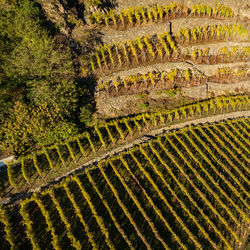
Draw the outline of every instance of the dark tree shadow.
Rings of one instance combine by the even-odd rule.
[[[96,47],[104,44],[102,39],[104,34],[98,30],[94,29],[88,29],[90,30],[86,30],[84,35],[81,40],[80,44],[82,48],[82,54],[85,55],[94,52]]]
[[[107,10],[113,9],[119,6],[118,5],[118,4],[116,0],[103,0],[102,3],[102,5],[100,7],[101,9],[105,10],[109,11]]]

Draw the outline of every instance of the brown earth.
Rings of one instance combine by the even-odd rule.
[[[103,35],[103,42],[108,44],[111,43],[115,43],[123,40],[123,41],[127,40],[134,39],[139,36],[150,35],[152,35],[158,33],[170,32],[170,27],[169,22],[164,22],[166,23],[155,23],[157,24],[150,23],[144,26],[139,25],[135,27],[130,28],[126,30],[115,30],[109,29],[111,30],[102,29],[101,31]],[[207,18],[193,18],[189,17],[187,18],[180,18],[171,20],[172,26],[172,30],[173,34],[176,34],[178,30],[184,28],[189,27],[187,28],[192,28],[196,26],[201,26],[215,24],[227,25],[231,23],[232,23],[232,21],[227,19],[222,20]]]
[[[147,94],[140,94],[126,95],[110,98],[103,98],[97,99],[97,110],[96,116],[100,119],[104,119],[122,116],[135,113],[145,112],[149,112],[154,111],[161,108],[169,108],[169,109],[195,101],[219,95],[226,95],[231,94],[244,93],[249,92],[250,81],[242,81],[237,83],[231,84],[218,83],[208,82],[208,92],[205,85],[201,85],[196,87],[186,88],[182,88],[180,92],[173,96],[167,92],[158,90],[151,92]]]

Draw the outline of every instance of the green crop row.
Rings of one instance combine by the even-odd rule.
[[[216,123],[209,123],[201,125],[192,125],[180,130],[174,130],[131,148],[116,155],[103,160],[87,168],[81,173],[74,174],[38,193],[33,194],[16,205],[8,207],[0,207],[0,239],[5,239],[1,242],[5,247],[9,243],[9,248],[60,249],[70,248],[79,249],[96,249],[105,248],[116,249],[121,247],[125,249],[200,249],[232,249],[240,247],[245,233],[240,230],[244,226],[249,227],[249,206],[250,196],[247,188],[249,184],[249,169],[248,148],[250,143],[249,138],[249,119],[240,118]]]
[[[145,24],[151,22],[162,22],[176,18],[185,17],[201,17],[224,18],[229,18],[235,16],[231,8],[221,5],[214,7],[210,7],[206,5],[193,5],[192,8],[189,8],[180,4],[173,3],[168,5],[162,6],[157,5],[154,7],[139,7],[128,8],[118,12],[116,10],[112,10],[106,13],[100,13],[96,12],[90,15],[89,16],[90,23],[102,26],[106,26],[108,28],[112,27],[119,28],[128,26],[140,25]]]
[[[49,172],[70,164],[77,165],[77,162],[83,162],[99,153],[105,152],[109,149],[113,148],[117,143],[124,143],[133,138],[142,134],[146,130],[151,130],[152,128],[170,124],[173,122],[177,122],[181,119],[186,119],[186,117],[200,116],[202,113],[205,115],[218,111],[222,112],[223,110],[227,112],[230,110],[241,109],[249,104],[249,99],[247,95],[235,95],[237,96],[222,97],[206,100],[191,104],[171,110],[163,110],[152,113],[145,113],[131,117],[125,117],[112,120],[108,122],[99,124],[85,132],[63,143],[54,145],[20,158],[13,164],[8,165],[8,175],[10,184],[16,187],[27,183],[31,183],[35,181],[37,176],[43,178],[46,172]]]
[[[124,70],[124,67],[130,68],[135,65],[148,64],[159,61],[177,61],[196,58],[196,55],[214,57],[217,55],[209,55],[209,48],[205,49],[202,53],[199,49],[195,49],[190,52],[191,56],[183,53],[183,47],[178,46],[178,42],[190,44],[200,42],[205,42],[216,39],[222,41],[230,39],[245,39],[249,36],[247,30],[241,25],[215,25],[211,26],[205,25],[207,26],[202,26],[191,29],[182,29],[177,32],[177,40],[167,32],[155,35],[142,36],[132,40],[124,41],[113,44],[106,44],[95,49],[96,50],[83,58],[83,74],[91,74],[93,73],[103,75],[120,70]],[[238,59],[246,60],[249,56],[249,47],[245,47],[241,52],[241,55]],[[236,50],[235,53],[238,52],[238,46]]]

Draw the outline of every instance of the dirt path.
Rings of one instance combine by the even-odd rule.
[[[158,33],[170,32],[170,27],[169,22],[161,23],[149,23],[146,25],[140,25],[130,28],[126,30],[119,30],[111,29],[107,30],[103,29],[101,31],[103,34],[103,42],[108,44],[111,43],[115,43],[120,41],[124,41],[134,39],[139,36],[152,35]],[[215,24],[220,25],[227,25],[234,22],[232,20],[226,19],[222,20],[209,18],[196,18],[189,17],[185,18],[179,18],[170,20],[172,24],[172,31],[175,35],[179,29],[184,28],[192,28],[198,26],[211,25]]]
[[[198,119],[190,120],[185,122],[172,125],[156,129],[150,131],[138,138],[128,144],[121,146],[101,155],[90,161],[89,161],[82,165],[74,169],[67,172],[54,180],[52,185],[57,182],[61,181],[64,178],[76,172],[82,172],[86,168],[92,165],[96,164],[100,161],[113,156],[135,146],[139,144],[144,143],[161,134],[166,133],[174,129],[181,129],[192,124],[194,125],[203,124],[208,122],[211,123],[218,122],[223,120],[228,119],[243,117],[250,117],[250,111],[238,111],[236,112],[216,115]],[[0,204],[9,204],[17,201],[29,195],[34,192],[40,192],[44,188],[49,186],[52,184],[47,184],[46,186],[42,186],[36,189],[32,189],[27,193],[20,195],[17,194],[14,199],[6,198],[8,199],[3,200]]]

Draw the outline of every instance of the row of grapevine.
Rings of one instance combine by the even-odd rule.
[[[175,42],[171,35],[167,32],[161,34],[155,35],[149,35],[137,38],[133,40],[123,41],[118,43],[105,45],[96,48],[95,52],[84,58],[83,63],[84,66],[83,71],[85,75],[92,72],[96,73],[101,72],[103,75],[105,70],[107,72],[112,71],[118,68],[122,68],[124,65],[129,66],[132,64],[138,64],[145,63],[148,58],[151,58],[151,61],[156,59],[157,57],[162,60],[165,58],[168,59],[177,57],[179,53]]]
[[[159,216],[159,217],[171,234],[172,236],[178,244],[180,246],[184,249],[185,247],[181,242],[181,240],[180,239],[172,229],[170,225],[164,217],[162,213],[158,207],[156,205],[152,199],[148,194],[146,190],[142,187],[138,180],[133,173],[130,168],[128,163],[125,158],[121,155],[119,155],[119,158],[125,167],[136,182],[139,186],[147,200],[154,210],[156,215]],[[134,155],[130,152],[132,157],[134,158],[137,166],[143,171],[143,169],[140,163],[135,159]],[[147,176],[147,172],[146,175],[144,176]]]
[[[247,152],[246,148],[237,137],[235,137],[231,131],[226,127],[224,126],[223,128],[217,127],[214,126],[213,129],[215,129],[216,133],[220,136],[220,135],[225,134],[230,137],[236,138],[236,142],[233,142],[226,138],[225,139],[229,145],[231,145],[232,148],[237,151],[238,155],[241,155],[242,159],[247,163],[250,164],[249,159],[247,159],[244,155],[244,149]],[[250,171],[247,169],[249,168],[244,168],[247,174],[248,173],[249,175]],[[224,132],[223,130],[224,127]]]
[[[178,61],[185,59],[190,59],[199,62],[196,58],[198,57],[202,57],[204,63],[208,64],[212,63],[218,63],[222,59],[232,61],[237,60],[246,61],[249,57],[249,47],[244,47],[240,49],[237,45],[230,50],[226,47],[218,50],[215,54],[209,54],[209,48],[204,50],[200,49],[194,49],[189,53],[184,53],[182,48],[177,46],[175,39],[167,32],[164,33],[155,35],[149,35],[137,38],[133,40],[123,41],[118,43],[105,45],[96,48],[95,52],[87,56],[83,60],[83,73],[86,74],[94,73],[103,75],[124,69],[124,65],[129,68],[135,65],[146,64],[152,64],[153,62]],[[177,34],[179,37],[179,41],[185,41],[190,42],[202,40],[206,42],[206,39],[214,39],[216,38],[224,40],[227,36],[230,40],[237,35],[247,36],[248,32],[244,29],[242,25],[234,25],[230,26],[224,25],[226,26],[204,26],[193,28],[192,30],[186,29],[182,29]],[[191,32],[196,37],[191,39]],[[222,58],[217,57],[223,55]]]
[[[136,232],[141,239],[142,241],[145,245],[147,249],[151,249],[151,248],[147,240],[134,220],[131,214],[122,201],[119,196],[119,194],[117,190],[116,190],[114,186],[111,182],[104,170],[102,166],[102,164],[98,164],[99,168],[106,182],[109,186],[117,201],[117,202],[122,209],[125,215],[126,215],[130,222],[133,226]]]
[[[239,165],[237,166],[241,166],[244,171],[240,170],[237,167],[235,170],[241,177],[245,182],[249,184],[249,182],[245,176],[244,176],[243,172],[245,172],[244,166],[244,162],[240,159],[238,159],[237,154],[232,150],[234,149],[226,148],[224,145],[225,142],[218,136],[218,134],[213,131],[214,130],[206,126],[207,131],[204,132],[208,132],[218,143],[218,145],[220,145],[224,152],[223,153],[226,157],[228,162],[232,163],[234,161],[235,162]],[[225,155],[230,155],[233,159],[233,161],[232,162],[231,158],[229,158]],[[219,134],[220,136],[220,133]]]
[[[201,17],[202,16],[216,17],[224,18],[227,17],[233,17],[234,15],[234,13],[231,8],[226,6],[222,4],[219,4],[219,5],[215,7],[211,7],[203,4],[198,4],[200,5],[193,5],[192,8],[192,12],[191,10],[192,15]]]
[[[20,204],[20,208],[19,212],[21,215],[23,219],[23,224],[25,225],[26,229],[26,236],[31,242],[33,248],[36,249],[40,249],[39,245],[38,240],[35,236],[34,230],[34,226],[31,220],[30,219],[29,215],[27,211],[27,207],[29,203],[29,202],[27,199]]]
[[[185,28],[178,30],[177,34],[178,40],[181,44],[185,44],[200,42],[204,40],[230,40],[230,41],[235,39],[239,40],[244,40],[248,38],[248,32],[243,26],[243,25],[230,24],[228,25],[223,25],[225,26],[219,25],[208,25],[191,28]]]
[[[216,80],[222,82],[227,82],[238,81],[247,80],[248,78],[248,72],[249,68],[247,67],[237,69],[237,70],[230,67],[221,67],[223,68],[218,68],[216,74]]]
[[[105,151],[109,148],[114,146],[117,142],[124,143],[124,140],[130,139],[134,137],[135,133],[142,134],[143,131],[159,126],[184,119],[188,116],[192,117],[196,115],[206,114],[224,110],[228,112],[229,108],[235,110],[236,108],[241,109],[248,105],[249,100],[247,95],[237,95],[239,96],[223,97],[218,97],[214,99],[207,100],[192,104],[187,105],[170,111],[166,110],[162,110],[154,113],[145,113],[131,117],[126,117],[115,120],[112,120],[106,123],[96,125],[95,127],[73,138],[64,144],[57,144],[30,155],[19,158],[15,164],[8,166],[7,170],[10,184],[15,187],[18,185],[23,185],[23,182],[31,183],[37,175],[43,177],[44,172],[54,171],[60,166],[67,166],[71,161],[79,158],[83,161],[94,154]],[[33,175],[29,174],[34,171]]]
[[[46,223],[48,226],[48,231],[50,231],[52,236],[51,242],[53,247],[57,250],[61,249],[60,245],[59,244],[59,240],[58,235],[56,235],[55,229],[52,221],[50,217],[49,213],[46,209],[44,205],[42,200],[37,196],[39,195],[35,193],[34,196],[34,200],[37,204],[41,211],[41,212],[45,219]]]
[[[203,211],[199,206],[197,202],[192,198],[187,189],[176,177],[171,169],[166,163],[160,155],[158,151],[154,148],[152,141],[149,145],[151,147],[150,148],[160,162],[166,169],[168,173],[172,178],[183,193],[184,194],[188,197],[189,201],[199,212],[205,220],[207,224],[212,227],[214,231],[223,241],[227,243],[225,239],[221,233],[216,227],[214,224],[207,215],[205,215]],[[208,234],[202,229],[202,225],[199,225],[198,222],[199,223],[197,219],[193,219],[196,221],[200,230],[204,235],[204,237],[208,239],[209,243],[214,247],[214,243],[211,240]],[[175,164],[175,165],[179,165],[178,164],[174,159],[170,153],[166,150],[165,152],[171,159]],[[160,144],[162,148],[162,145],[159,137],[159,144]]]
[[[115,173],[115,174],[118,178],[133,201],[136,205],[137,208],[142,214],[145,219],[150,226],[151,229],[156,238],[161,242],[163,247],[166,249],[168,249],[168,248],[161,236],[159,234],[156,228],[156,227],[145,211],[142,207],[139,201],[136,196],[135,196],[130,188],[126,183],[123,178],[117,170],[112,161],[109,162],[109,163]]]
[[[237,241],[239,241],[238,237],[237,236],[233,230],[229,225],[227,221],[220,214],[216,209],[216,208],[199,189],[197,184],[195,184],[195,181],[189,177],[187,173],[181,168],[179,168],[180,171],[183,175],[188,180],[190,184],[196,191],[199,195],[201,197],[212,212],[217,215],[217,217],[222,224],[224,224],[228,231],[234,236]],[[180,149],[168,138],[166,138],[168,142],[175,151],[179,157],[183,160],[183,163],[185,163],[189,170],[193,172],[199,181],[207,190],[208,191],[210,191],[211,195],[215,195],[214,193],[207,184],[201,177],[195,170],[192,166],[192,162],[191,164],[185,157]],[[228,211],[226,206],[224,206],[221,202],[220,206],[224,208],[226,207],[227,213],[229,214],[232,219],[233,217],[229,209]],[[165,146],[163,148],[166,150]],[[237,222],[236,225],[238,226]],[[179,166],[178,163],[177,166]],[[217,198],[219,197],[214,197]]]
[[[99,97],[101,91],[106,91],[104,92],[108,94],[112,93],[112,96],[119,95],[120,89],[125,89],[126,93],[132,91],[132,93],[138,90],[142,85],[144,89],[170,89],[176,87],[184,87],[195,86],[205,84],[205,77],[200,73],[189,68],[185,70],[176,68],[169,71],[163,71],[159,72],[153,71],[143,74],[138,74],[130,75],[124,79],[116,78],[112,80],[104,82],[98,84],[96,92]],[[112,90],[115,89],[115,91]]]
[[[83,187],[79,179],[77,178],[74,179],[78,185],[83,196],[87,202],[91,210],[91,211],[95,218],[101,230],[101,231],[105,237],[105,240],[107,244],[110,249],[115,249],[112,240],[110,238],[108,230],[106,228],[105,224],[104,224],[102,219],[98,214],[91,200],[91,198],[89,194],[87,192]]]
[[[126,234],[120,225],[116,217],[112,211],[112,210],[108,204],[108,203],[103,196],[99,190],[96,184],[90,174],[88,170],[86,170],[86,174],[88,179],[92,186],[94,190],[100,198],[103,203],[109,214],[112,219],[113,222],[117,228],[119,232],[122,236],[126,242],[130,249],[134,249],[134,248],[131,242]]]
[[[221,236],[221,233],[224,234],[224,230],[228,230],[235,240],[239,241],[238,237],[237,236],[233,230],[233,228],[231,229],[226,220],[221,216],[220,217],[221,210],[222,212],[221,208],[217,208],[217,204],[215,207],[206,197],[206,195],[199,190],[199,185],[201,184],[195,184],[196,181],[192,178],[188,177],[187,173],[186,173],[182,170],[181,169],[182,164],[183,166],[183,162],[180,166],[177,162],[175,162],[175,166],[179,166],[178,168],[188,181],[197,193],[203,200],[206,204],[209,210],[213,212],[212,213],[217,215],[220,219],[219,218],[220,223],[224,224],[223,230],[222,228],[220,233],[217,229],[217,232],[221,239],[227,247],[228,248],[230,248],[230,241],[229,241],[223,236]],[[165,154],[169,149],[167,150],[165,146],[164,148]],[[170,156],[171,161],[174,159],[172,155],[172,157]],[[177,154],[181,151],[175,151]],[[178,159],[179,155],[178,155],[176,160],[175,161]],[[217,202],[219,201],[217,196]],[[185,161],[186,164],[189,162]],[[189,164],[189,168],[191,165],[192,164]],[[182,159],[186,159],[184,158],[182,157]],[[231,210],[226,209],[229,211]],[[213,192],[212,195],[214,195]],[[204,181],[203,184],[205,183]]]
[[[248,150],[245,144],[242,142],[240,141],[242,140],[238,139],[241,138],[242,135],[241,134],[237,134],[237,135],[236,137],[235,134],[230,130],[231,129],[225,126],[222,126],[222,130],[223,128],[229,136],[236,139],[237,144],[241,146],[240,147],[243,149],[244,152],[244,149],[246,153]],[[234,129],[234,127],[231,127],[233,130],[234,131],[237,133],[237,130]],[[239,148],[238,147],[240,146],[237,146],[238,151],[239,150],[241,149]],[[238,138],[237,136],[239,136],[239,138]],[[243,156],[245,155],[243,154],[242,154]],[[247,172],[249,172],[248,170]]]
[[[15,245],[16,246],[14,237],[12,233],[13,233],[12,225],[10,221],[10,217],[7,211],[1,207],[0,208],[0,223],[2,223],[4,228],[3,230],[5,233],[5,240],[9,243],[10,247],[10,249],[15,249]],[[4,242],[2,241],[3,246],[4,246]]]
[[[242,171],[243,166],[237,161],[241,159],[242,153],[247,160],[248,151],[243,148],[250,145],[248,133],[249,127],[248,120],[243,118],[232,120],[226,120],[218,123],[192,126],[166,134],[121,153],[84,170],[84,173],[75,174],[47,188],[41,193],[32,195],[13,207],[2,207],[0,211],[0,222],[4,225],[0,231],[0,238],[6,237],[12,249],[16,248],[14,235],[20,234],[25,235],[18,243],[18,248],[23,246],[26,237],[35,249],[41,249],[45,246],[62,250],[68,240],[74,249],[99,249],[100,246],[115,249],[123,244],[132,249],[140,248],[153,249],[159,248],[170,249],[177,248],[188,249],[192,248],[227,249],[235,249],[241,245],[242,235],[238,232],[242,224],[249,226],[249,194],[245,187],[249,185],[247,172]],[[23,227],[13,226],[9,221],[14,221],[17,214],[21,215]],[[236,161],[230,160],[224,155],[226,151],[232,153]],[[212,150],[211,140],[215,141],[221,149]],[[61,224],[66,228],[58,231],[57,224]],[[236,133],[240,133],[245,142],[240,141]],[[230,144],[240,148],[232,151]],[[17,232],[21,227],[24,231]],[[238,189],[238,184],[244,188]]]
[[[246,142],[246,146],[248,143],[246,139],[245,139],[244,135],[240,134],[239,131],[235,130],[237,134],[237,137],[238,135],[241,139],[242,140],[243,140],[245,144]],[[248,131],[245,131],[245,129],[241,124],[237,124],[237,125],[241,130],[242,128],[242,132],[248,135]],[[229,126],[232,128],[234,128],[232,123],[229,122]]]
[[[228,167],[225,167],[229,165],[233,166],[235,165],[230,159],[227,154],[222,151],[221,147],[218,146],[218,141],[217,143],[206,134],[203,129],[198,128],[201,133],[201,134],[212,146],[219,154],[220,156],[220,160],[216,155],[215,157],[220,163],[222,165],[223,169],[232,179],[238,186],[238,189],[244,192],[243,193],[242,198],[245,196],[249,198],[248,192],[244,186],[240,181],[239,183],[237,176],[232,172],[233,168],[232,170],[226,168]],[[223,157],[226,161],[224,164]],[[196,133],[196,131],[193,132]]]
[[[76,249],[81,249],[81,245],[79,241],[80,240],[77,240],[73,233],[72,227],[70,223],[68,218],[66,217],[65,213],[59,203],[56,197],[53,189],[49,189],[51,190],[48,190],[48,194],[49,194],[55,207],[55,208],[59,215],[60,219],[63,223],[67,232],[67,236],[69,239],[71,243],[71,246]]]
[[[235,195],[237,195],[238,198],[241,203],[244,204],[245,207],[249,208],[249,207],[245,201],[237,187],[235,187],[229,180],[228,182],[227,175],[225,174],[220,174],[225,172],[221,172],[215,168],[213,161],[218,162],[219,158],[214,155],[214,154],[208,146],[203,141],[201,138],[191,131],[190,132],[192,133],[190,133],[194,139],[193,139],[189,137],[190,142],[192,145],[197,147],[197,150],[199,150],[199,152],[205,159],[209,164],[209,165],[216,174],[218,176],[226,183],[233,193],[234,191]],[[196,145],[198,141],[204,148],[212,157],[212,159],[209,159]],[[220,165],[223,164],[220,160]],[[195,141],[192,140],[196,139],[195,140]]]
[[[165,153],[174,164],[180,172],[187,180],[193,188],[194,189],[196,194],[199,195],[200,198],[207,203],[209,208],[215,213],[218,215],[218,214],[214,207],[208,200],[205,195],[201,191],[197,185],[195,185],[195,182],[189,178],[189,177],[183,170],[181,166],[182,166],[182,164],[180,165],[177,161],[176,157],[174,157],[174,154],[169,152],[159,138],[158,142],[161,147]],[[219,231],[220,230],[215,230],[225,244],[225,245],[229,246],[229,244],[227,240],[225,238]],[[182,154],[181,160],[185,159]],[[208,218],[208,222],[213,225],[209,219]],[[185,164],[187,163],[185,160]],[[171,143],[170,145],[172,146]],[[179,153],[178,151],[177,153]]]
[[[223,18],[227,18],[235,16],[233,12],[230,8],[223,5],[219,5],[218,7],[212,7],[202,4],[198,5],[194,5],[190,8],[187,7],[180,4],[173,3],[163,6],[157,5],[153,7],[136,7],[124,9],[119,12],[112,10],[106,13],[102,13],[96,12],[88,16],[90,23],[100,26],[105,26],[108,28],[122,28],[137,25],[142,25],[147,23],[151,23],[164,22],[175,18],[188,17],[202,17]]]
[[[248,61],[250,57],[250,47],[245,47],[239,48],[239,46],[235,46],[231,48],[224,47],[215,51],[211,53],[209,48],[205,49],[201,49],[197,48],[190,50],[185,57],[187,59],[194,61],[195,63],[202,64],[211,64],[226,63],[230,63],[240,61]]]
[[[170,209],[174,216],[182,227],[187,233],[189,236],[189,237],[194,243],[197,248],[202,248],[199,243],[198,243],[196,238],[189,229],[184,223],[181,217],[178,216],[174,209],[168,202],[166,198],[163,198],[164,196],[158,188],[157,187],[157,191],[160,195],[164,202]],[[140,146],[140,151],[150,164],[153,168],[155,172],[160,178],[166,187],[171,191],[169,191],[172,195],[173,193],[171,189],[171,188],[165,180],[164,177],[160,171],[158,171],[157,167],[153,162],[150,156],[143,147],[147,145],[142,145],[144,146]],[[190,214],[188,210],[186,210],[187,213],[190,217]],[[183,203],[180,204],[183,206]]]
[[[248,219],[248,218],[245,212],[235,203],[223,189],[220,189],[220,187],[216,180],[204,167],[201,163],[198,157],[191,151],[190,146],[189,146],[184,142],[183,138],[181,138],[179,134],[176,134],[174,135],[176,139],[182,146],[194,161],[198,166],[199,164],[200,169],[205,175],[208,180],[212,183],[213,183],[214,188],[215,186],[217,191],[218,189],[222,195],[227,199],[234,208],[244,219]],[[189,144],[190,142],[193,147],[195,145],[191,139],[190,141],[188,137]],[[214,194],[219,201],[221,199],[218,196]],[[240,222],[239,219],[233,216],[235,219],[236,220]],[[203,156],[204,156],[202,152],[200,150],[200,155]],[[210,162],[208,159],[207,163],[210,164]],[[232,214],[230,211],[229,214]],[[226,206],[224,205],[222,204],[222,206]],[[217,127],[216,124],[215,127]],[[221,201],[218,202],[222,203],[221,202]],[[236,222],[237,224],[239,223],[237,222]]]
[[[226,240],[224,237],[225,243],[224,241],[225,245],[229,248],[233,248],[229,246],[231,245],[229,244],[231,244],[229,240]],[[231,231],[230,229],[230,233],[237,239],[235,240],[238,240],[238,236],[234,233],[233,229]],[[230,210],[226,209],[232,218],[234,218],[234,216]],[[221,217],[222,220],[225,224],[228,229],[227,221]],[[219,196],[216,196],[217,201],[221,204],[222,204],[220,200]],[[248,220],[248,216],[247,218],[246,214],[242,213],[243,214],[243,218],[247,220]],[[219,231],[217,229],[217,234],[218,232],[219,236],[223,238],[223,237]],[[231,198],[227,197],[229,200],[230,202],[230,199]],[[153,152],[157,154],[157,151]],[[204,194],[202,197],[205,198]],[[224,207],[225,209],[225,205],[223,205]],[[214,212],[216,211],[215,209]],[[218,214],[217,211],[216,213]],[[237,225],[239,225],[238,223]],[[210,190],[211,192],[211,189]],[[207,201],[208,203],[208,200]]]
[[[216,175],[215,177],[219,175],[225,186],[222,188],[226,187],[227,188],[236,195],[238,199],[237,202],[235,201],[230,201],[231,203],[237,203],[241,200],[239,200],[240,196],[239,192],[233,186],[223,175],[222,176],[218,170],[217,170],[212,161],[212,159],[209,159],[209,156],[205,155],[203,151],[203,150],[198,147],[197,148],[197,143],[192,137],[185,135],[185,137],[184,138],[188,146],[194,148],[196,147],[196,149],[199,154],[201,158],[197,158],[204,160],[207,165],[210,166]],[[211,179],[213,178],[211,174],[210,176],[207,174],[210,173],[206,171],[207,176]],[[226,198],[225,191],[228,192],[228,189],[223,192]],[[204,166],[202,170],[205,172],[205,169]],[[200,141],[199,141],[199,137],[197,142],[202,142]],[[245,205],[247,204],[242,203]],[[224,190],[222,189],[221,189],[222,191]],[[241,210],[243,208],[242,206]],[[244,215],[243,219],[245,217]],[[205,149],[207,149],[206,147]],[[236,204],[235,206],[237,206]],[[218,184],[218,181],[217,182]]]
[[[98,247],[94,238],[93,232],[92,234],[89,227],[86,220],[83,216],[81,212],[81,210],[76,201],[75,194],[71,193],[71,192],[68,186],[67,187],[67,183],[64,183],[63,187],[66,193],[66,195],[70,201],[73,206],[75,212],[81,223],[84,228],[84,230],[93,249],[97,250],[98,248]]]
[[[227,83],[231,83],[237,81],[242,81],[248,79],[248,68],[246,67],[237,69],[237,70],[230,67],[217,68],[216,75],[212,75],[207,78],[202,74],[189,68],[185,70],[176,68],[169,71],[151,71],[144,74],[137,73],[139,74],[130,75],[122,79],[118,77],[113,78],[113,80],[98,83],[96,91],[97,98],[104,92],[105,96],[118,96],[125,92],[126,94],[131,93],[135,93],[141,91],[155,89],[169,89],[187,87],[195,86],[203,84],[207,81],[211,81]]]

